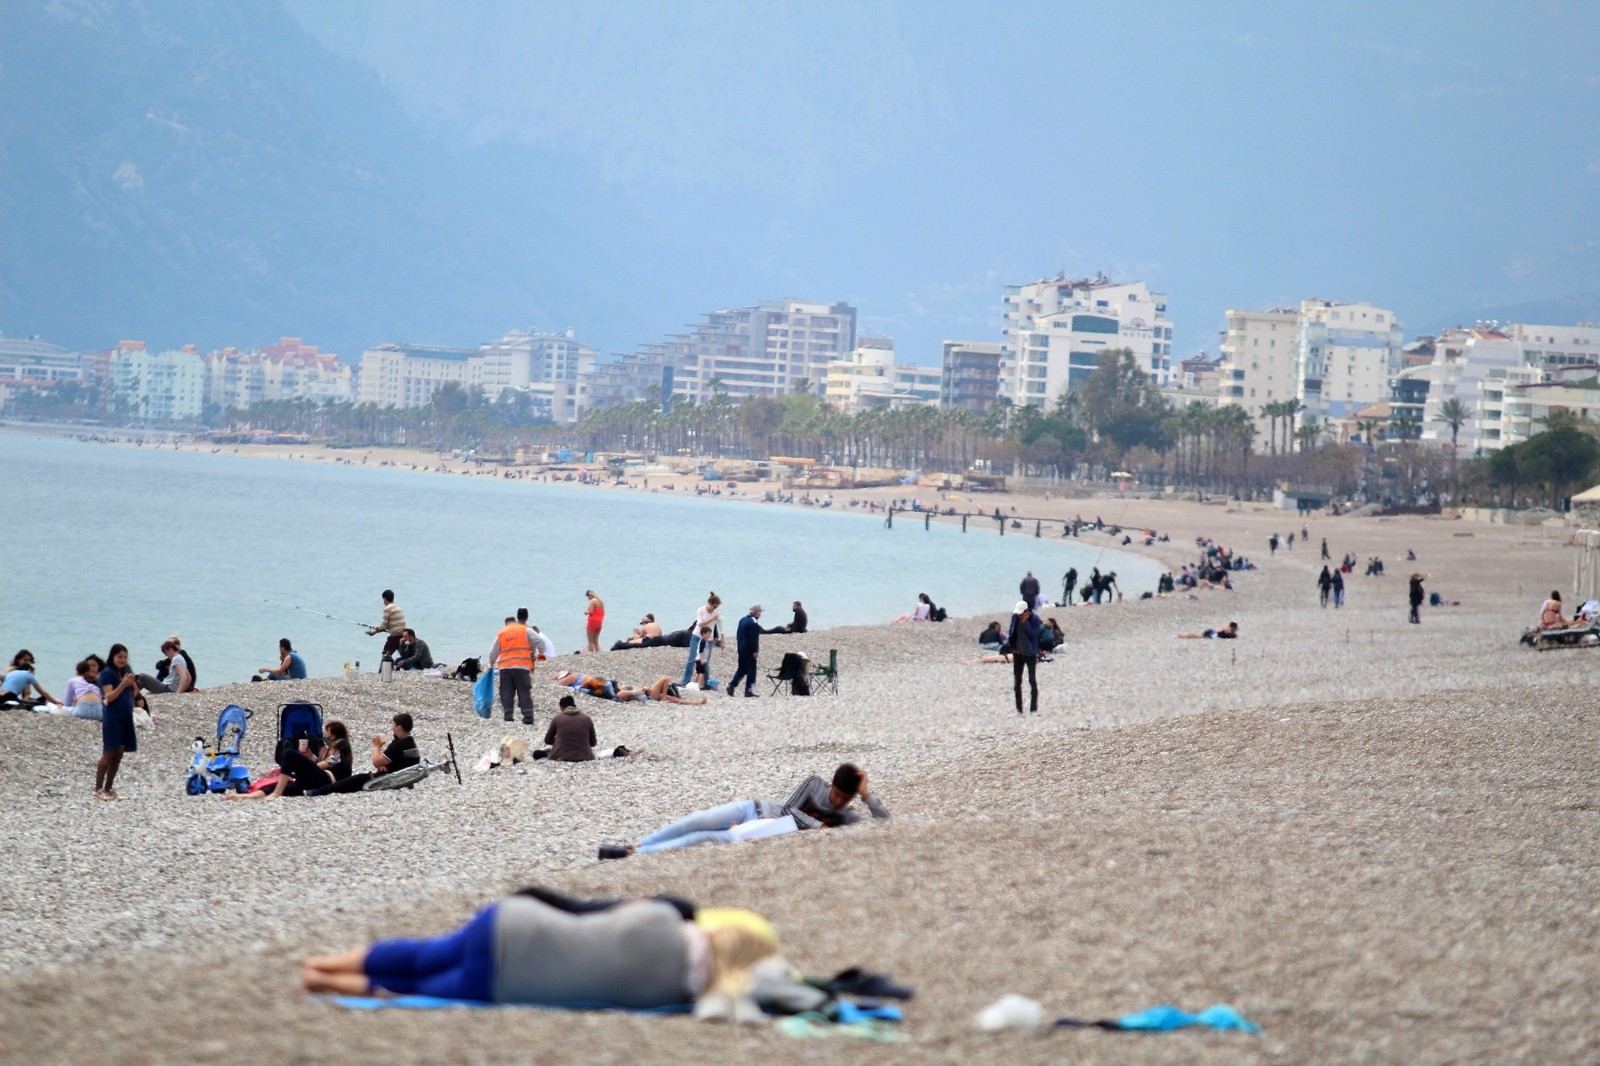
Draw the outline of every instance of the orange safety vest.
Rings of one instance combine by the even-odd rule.
[[[527,628],[519,624],[514,623],[502,629],[497,638],[499,653],[496,664],[501,669],[517,668],[532,671],[534,667],[533,651]]]

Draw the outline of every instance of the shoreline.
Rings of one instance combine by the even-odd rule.
[[[1316,607],[1317,551],[1250,552],[1284,517],[1256,510],[1128,500],[1128,516],[1152,515],[1181,552],[1203,528],[1262,561],[1245,591],[1154,600],[1138,611],[1059,611],[1069,644],[1041,673],[1041,715],[1015,715],[1005,666],[964,666],[983,616],[936,626],[858,625],[763,641],[763,662],[787,650],[841,654],[839,695],[711,700],[706,706],[583,703],[606,744],[643,748],[636,759],[431,778],[411,792],[255,804],[181,795],[190,739],[213,732],[219,703],[308,698],[368,736],[400,709],[415,714],[422,750],[432,757],[449,729],[464,765],[505,735],[541,737],[558,691],[538,673],[535,730],[473,716],[464,684],[417,678],[223,686],[155,700],[158,721],[123,765],[123,803],[94,803],[87,790],[98,731],[78,720],[2,712],[0,829],[10,842],[0,901],[14,935],[0,949],[0,1024],[38,1060],[166,1061],[194,1052],[196,1034],[125,1005],[130,985],[196,1017],[227,1009],[258,1053],[288,1051],[303,1025],[337,1026],[348,1053],[407,1061],[525,1061],[530,1040],[553,1060],[807,1061],[816,1050],[771,1031],[739,1032],[682,1020],[510,1011],[519,1039],[488,1041],[476,1012],[351,1014],[295,991],[295,967],[314,943],[336,949],[375,935],[437,934],[511,886],[530,881],[589,896],[675,892],[704,903],[754,906],[774,920],[795,966],[817,974],[859,963],[917,986],[896,1061],[1046,1062],[1075,1057],[1213,1063],[1342,1060],[1577,1061],[1600,1053],[1584,969],[1600,926],[1587,880],[1595,829],[1588,754],[1600,737],[1588,684],[1600,662],[1580,650],[1542,654],[1515,646],[1520,623],[1572,570],[1562,531],[1443,522],[1346,518],[1312,521],[1334,550],[1397,560],[1390,579],[1353,577],[1344,610]],[[775,795],[845,759],[868,768],[891,823],[600,864],[594,850],[730,797]],[[1032,996],[1053,1015],[1106,1016],[1170,1001],[1191,1009],[1228,1001],[1267,1030],[1260,1038],[1188,1034],[1134,1041],[1094,1033],[978,1034],[970,1016],[1006,991]],[[1422,626],[1407,626],[1400,563],[1410,546],[1459,608],[1428,608]],[[600,653],[595,668],[631,682],[682,669],[680,648]],[[242,1000],[195,945],[250,966],[257,993]],[[253,771],[269,762],[274,715],[263,705],[244,750]],[[1235,617],[1243,628],[1238,642],[1175,640],[1175,635]],[[1525,1021],[1509,1030],[1471,1020],[1504,1016]]]

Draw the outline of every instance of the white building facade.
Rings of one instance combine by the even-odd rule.
[[[512,330],[500,339],[480,346],[476,382],[489,400],[495,401],[506,388],[527,390],[536,385],[553,385],[559,382],[576,383],[582,375],[593,370],[599,354],[598,350],[578,340],[571,329],[558,333],[531,330]],[[549,397],[554,389],[538,389],[539,396]]]
[[[117,410],[142,421],[162,421],[185,422],[200,420],[206,400],[206,366],[194,345],[186,345],[181,349],[156,353],[143,349],[119,349],[111,359],[109,370],[111,399]]]
[[[1166,296],[1151,292],[1143,282],[1113,283],[1104,277],[1070,280],[1060,277],[1005,288],[999,392],[1016,404],[1048,407],[1061,394],[1079,388],[1093,370],[1098,356],[1106,350],[1131,349],[1139,366],[1160,386],[1169,385],[1172,373],[1172,326],[1166,314]]]
[[[465,387],[476,385],[474,361],[478,354],[476,349],[453,348],[386,343],[363,352],[357,403],[396,408],[422,407],[429,403],[434,392],[448,381]]]
[[[893,409],[908,406],[937,406],[939,402],[941,375],[940,368],[895,363],[892,341],[862,337],[861,344],[844,358],[828,365],[824,379],[824,400],[841,410],[855,412],[876,408]]]

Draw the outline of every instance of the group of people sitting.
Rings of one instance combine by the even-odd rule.
[[[42,688],[35,673],[35,659],[30,651],[23,649],[16,653],[0,687],[0,707],[34,710],[56,710],[89,720],[100,721],[102,717],[102,693],[99,678],[106,665],[104,658],[92,653],[78,661],[59,701]],[[143,693],[176,693],[194,691],[198,675],[193,658],[182,647],[180,635],[175,633],[160,644],[161,657],[151,672],[134,674],[136,707],[149,711]]]
[[[372,772],[354,773],[354,757],[348,730],[342,721],[325,721],[320,739],[304,736],[280,740],[275,758],[277,765],[277,776],[265,775],[246,793],[225,793],[225,798],[233,800],[257,800],[301,796],[318,796],[361,791],[374,778],[420,764],[421,756],[413,731],[413,717],[403,711],[392,716],[390,735],[376,734],[371,738]]]

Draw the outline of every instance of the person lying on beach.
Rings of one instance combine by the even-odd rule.
[[[678,695],[678,686],[674,685],[669,677],[663,675],[647,686],[637,686],[565,670],[557,673],[553,679],[555,684],[584,692],[595,697],[620,702],[641,702],[656,701],[689,705],[702,705],[707,702],[705,698],[687,699]]]
[[[627,1009],[645,1009],[696,1003],[696,1017],[761,1021],[761,1010],[750,997],[752,966],[777,952],[777,935],[760,915],[737,909],[699,909],[682,899],[652,898],[568,909],[560,897],[529,890],[484,907],[459,930],[434,938],[383,940],[338,954],[310,956],[302,969],[301,980],[306,992],[361,996],[379,992],[488,1003],[556,1006],[598,1004]]]
[[[635,854],[677,849],[708,843],[731,843],[734,839],[731,830],[738,825],[759,819],[793,816],[799,830],[839,827],[860,822],[860,815],[847,808],[859,797],[875,819],[889,819],[890,813],[868,790],[866,772],[848,762],[836,768],[831,785],[815,775],[807,777],[785,801],[765,800],[742,800],[698,812],[645,836],[635,845],[602,845],[599,850],[600,859],[621,859]]]
[[[957,663],[963,665],[1010,663],[1012,659],[1012,653],[1009,646],[1003,644],[999,651],[972,659],[957,658]]]
[[[1238,622],[1231,621],[1220,629],[1207,629],[1200,632],[1190,633],[1180,633],[1176,635],[1178,639],[1238,639]]]
[[[324,724],[322,750],[314,756],[309,749],[309,742],[304,738],[297,744],[284,744],[277,757],[279,775],[273,788],[243,793],[224,793],[224,798],[231,800],[254,800],[301,796],[316,788],[328,788],[351,775],[353,767],[353,755],[347,728],[342,721],[332,720]]]
[[[42,688],[34,674],[35,660],[33,654],[25,648],[14,655],[10,668],[0,682],[0,707],[31,709],[58,702]],[[28,695],[29,691],[38,694],[34,698]]]

